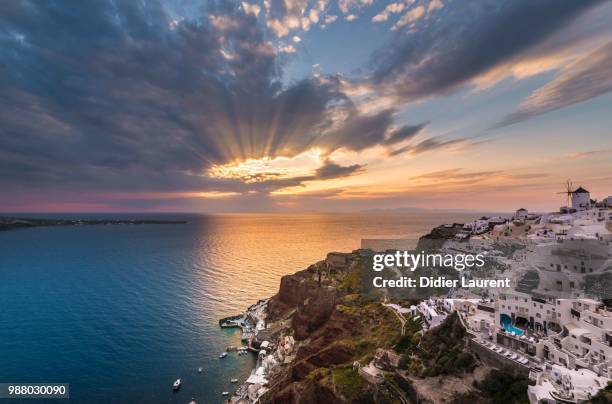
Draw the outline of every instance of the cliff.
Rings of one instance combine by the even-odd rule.
[[[375,350],[380,347],[391,347],[399,341],[401,326],[394,314],[378,302],[368,301],[358,294],[360,273],[371,252],[359,250],[350,254],[332,253],[324,260],[303,271],[282,278],[279,291],[268,303],[268,320],[273,327],[283,324],[285,329],[280,333],[292,335],[297,342],[297,350],[291,363],[281,367],[275,376],[269,390],[260,400],[264,403],[306,403],[325,402],[334,403],[357,402],[392,402],[393,395],[387,386],[370,384],[352,368],[355,361],[365,364],[370,361]]]
[[[432,250],[441,248],[445,241],[455,238],[463,229],[463,224],[459,223],[454,223],[450,225],[441,225],[434,228],[427,234],[420,237],[417,247],[417,250]]]
[[[347,254],[331,253],[323,260],[302,271],[282,277],[278,293],[269,300],[267,307],[267,328],[264,333],[278,348],[276,357],[278,362],[267,375],[268,389],[257,398],[262,403],[404,403],[417,402],[430,403],[453,402],[495,403],[500,393],[491,387],[503,382],[513,386],[512,392],[518,391],[515,402],[526,401],[526,379],[509,371],[500,372],[481,363],[477,356],[470,352],[467,334],[456,313],[449,315],[441,325],[423,334],[420,320],[412,317],[402,318],[389,307],[383,305],[380,296],[370,296],[359,293],[363,274],[369,273],[373,252],[369,250],[358,250]],[[285,349],[287,337],[295,342],[290,349]]]

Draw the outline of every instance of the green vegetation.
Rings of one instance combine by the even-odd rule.
[[[612,403],[612,382],[609,382],[606,388],[602,390],[596,395],[587,403],[591,404],[608,404]]]
[[[455,375],[467,372],[471,372],[476,365],[474,356],[465,349],[465,330],[461,324],[457,314],[453,313],[439,326],[425,334],[422,338],[419,346],[415,353],[421,361],[420,367],[413,359],[410,361],[406,360],[406,364],[411,371],[416,375],[423,377],[430,377],[447,374],[450,375]]]
[[[360,290],[361,286],[361,271],[355,269],[346,275],[342,281],[342,287],[350,293],[354,293]]]
[[[346,366],[337,367],[332,370],[333,383],[339,393],[350,401],[356,394],[366,387],[367,383],[352,367]]]
[[[341,343],[352,347],[355,353],[352,360],[359,360],[363,365],[373,358],[374,351],[378,348],[390,348],[397,344],[401,336],[401,326],[399,321],[392,311],[380,304],[380,302],[369,302],[358,295],[355,294],[344,297],[340,303],[336,306],[336,310],[342,314],[342,322],[346,322],[346,327],[352,332],[336,342]]]
[[[502,370],[494,369],[486,376],[484,380],[479,383],[475,383],[475,385],[491,403],[501,403],[516,404],[529,403],[527,392],[529,382],[528,378],[517,374],[509,370],[503,369]]]
[[[529,400],[527,394],[527,389],[530,381],[524,376],[515,373],[508,369],[494,369],[480,382],[475,382],[474,386],[477,390],[464,394],[458,396],[453,400],[453,404],[496,404],[500,403],[509,404],[528,404]]]
[[[398,354],[402,354],[410,356],[417,352],[417,348],[421,337],[419,333],[413,332],[408,332],[408,324],[406,324],[406,333],[394,347],[394,349]]]
[[[387,379],[387,384],[375,385],[371,385],[364,379],[350,366],[336,366],[331,371],[331,375],[323,382],[333,384],[333,391],[343,399],[336,402],[345,402],[355,404],[369,404],[373,403],[386,404],[402,404],[397,397],[397,391],[401,392],[391,377]],[[389,390],[388,385],[392,384],[396,392]]]

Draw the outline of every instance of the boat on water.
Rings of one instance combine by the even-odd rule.
[[[204,368],[200,367],[198,369],[198,373],[202,373],[203,369]]]
[[[195,399],[192,398],[190,402],[187,404],[197,404],[195,400]]]
[[[181,379],[179,378],[173,383],[172,388],[175,392],[176,391],[181,388]]]
[[[235,378],[230,380],[232,384],[233,383],[237,383],[238,381],[239,380]]]
[[[225,391],[223,392],[222,393],[223,396],[228,396],[229,394],[229,392]]]
[[[228,355],[227,352],[222,352],[224,353],[221,353],[219,357],[220,359],[224,358]]]

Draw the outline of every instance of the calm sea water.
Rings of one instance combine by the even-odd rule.
[[[350,251],[359,247],[361,238],[417,237],[440,223],[473,219],[477,214],[451,213],[420,213],[416,214],[334,214],[270,215],[252,214],[204,216],[156,215],[155,218],[184,218],[190,222],[184,225],[95,226],[39,228],[0,232],[0,382],[70,382],[72,402],[186,403],[193,397],[200,403],[222,403],[221,391],[232,391],[231,378],[246,379],[253,365],[254,358],[231,354],[221,361],[218,356],[227,346],[239,344],[239,332],[218,328],[219,318],[240,312],[259,299],[269,297],[277,291],[281,276],[301,269],[323,258],[328,251]],[[184,385],[178,393],[171,392],[171,383],[180,376]],[[78,215],[98,219],[101,215]],[[143,218],[135,215],[113,217]]]

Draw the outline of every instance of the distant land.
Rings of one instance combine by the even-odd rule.
[[[484,213],[481,211],[470,209],[434,209],[411,207],[402,207],[398,208],[388,208],[370,209],[359,211],[365,213],[408,213],[431,212],[447,212],[454,213],[452,212],[461,213],[468,213],[473,212]]]
[[[58,226],[98,225],[131,225],[154,224],[186,224],[188,221],[180,220],[110,220],[104,219],[90,220],[68,219],[40,219],[13,217],[0,217],[0,231],[4,231],[22,228]]]

